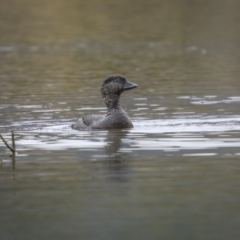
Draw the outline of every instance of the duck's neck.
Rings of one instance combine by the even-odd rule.
[[[107,111],[109,112],[113,110],[119,109],[120,108],[120,104],[119,101],[120,95],[112,94],[108,94],[110,95],[104,96],[104,100],[107,107]]]

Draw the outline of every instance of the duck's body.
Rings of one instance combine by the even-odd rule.
[[[77,120],[77,122],[72,125],[72,128],[75,129],[115,129],[128,128],[132,128],[133,126],[128,116],[124,110],[123,109],[120,109],[112,111],[105,116],[101,115],[90,115],[84,116],[81,118]]]
[[[132,128],[133,125],[127,114],[120,106],[119,102],[120,96],[123,91],[132,89],[137,87],[137,85],[132,83],[128,81],[123,77],[119,76],[112,76],[104,81],[101,89],[102,97],[104,98],[106,106],[108,111],[107,115],[103,116],[99,115],[90,115],[84,116],[76,121],[72,126],[73,129],[81,130],[88,129],[115,129]]]

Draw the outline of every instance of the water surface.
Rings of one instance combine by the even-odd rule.
[[[9,151],[0,141],[0,211],[1,239],[143,239],[223,239],[239,239],[240,210],[239,206],[240,138],[240,96],[239,65],[240,55],[239,2],[234,0],[228,2],[219,0],[203,1],[194,0],[146,1],[131,2],[123,0],[117,2],[92,0],[87,2],[79,0],[41,1],[2,1],[0,11],[0,132],[10,143],[11,131],[15,132],[17,153],[13,162]],[[121,104],[133,121],[134,128],[127,130],[95,131],[78,131],[70,129],[70,124],[83,114],[106,114],[106,109],[100,95],[100,87],[103,80],[111,74],[122,74],[140,87],[122,94]]]

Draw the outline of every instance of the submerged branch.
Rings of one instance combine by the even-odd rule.
[[[14,131],[12,131],[12,147],[14,150],[15,152],[15,142]]]
[[[12,130],[12,143],[13,147],[10,146],[7,142],[2,136],[0,133],[0,137],[8,149],[9,149],[14,155],[16,150],[15,149],[15,144],[14,133]]]

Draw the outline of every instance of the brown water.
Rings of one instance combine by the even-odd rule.
[[[239,191],[240,181],[240,67],[240,2],[236,0],[225,1],[221,0],[199,1],[180,0],[161,1],[153,0],[145,1],[73,0],[68,1],[1,0],[0,11],[0,133],[10,142],[10,130],[15,130],[17,154],[14,162],[4,144],[0,141],[0,240],[21,239],[137,239],[187,239],[222,240],[240,238],[240,195]],[[127,131],[75,131],[68,126],[83,114],[104,114],[106,110],[99,91],[102,82],[108,75],[121,74],[140,86],[122,95],[121,103],[133,121],[135,128]]]

